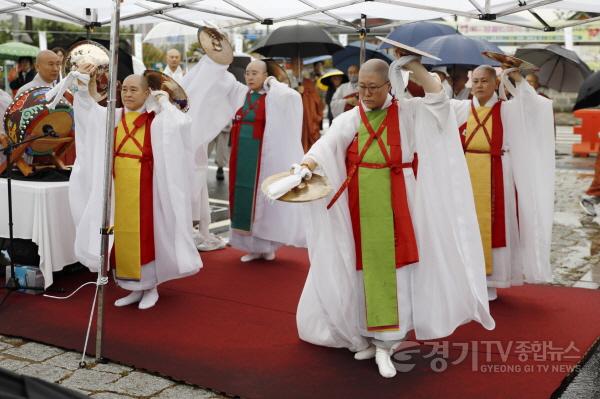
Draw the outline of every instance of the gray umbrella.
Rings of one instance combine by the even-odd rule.
[[[554,44],[533,44],[517,49],[515,56],[531,63],[541,68],[537,74],[541,85],[562,92],[577,92],[583,82],[592,72],[588,66],[579,57],[576,53],[561,46]]]

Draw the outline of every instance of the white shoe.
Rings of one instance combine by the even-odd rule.
[[[354,354],[354,359],[359,360],[364,360],[371,359],[375,357],[376,350],[376,346],[371,345],[370,346],[363,350],[359,351]]]
[[[488,287],[487,289],[488,297],[488,301],[492,301],[497,299],[497,289],[494,287]]]
[[[395,376],[397,372],[391,360],[391,355],[389,350],[377,347],[376,346],[375,361],[378,366],[379,372],[382,377],[387,378],[391,378]]]
[[[262,253],[249,253],[241,257],[241,261],[244,262],[249,262],[255,260],[260,259],[264,256],[263,255]]]
[[[225,240],[211,233],[207,239],[201,240],[195,240],[196,248],[200,251],[206,252],[207,251],[212,251],[221,249],[225,248],[227,244]]]
[[[143,293],[143,291],[132,291],[130,294],[124,297],[119,299],[114,302],[114,306],[118,307],[122,307],[130,305],[138,302],[142,299]]]
[[[271,252],[267,253],[263,253],[262,256],[263,259],[269,261],[271,261],[275,259],[275,252]]]
[[[138,306],[139,309],[143,310],[148,309],[154,306],[158,300],[159,298],[158,292],[156,287],[152,288],[153,289],[143,291],[143,296]]]

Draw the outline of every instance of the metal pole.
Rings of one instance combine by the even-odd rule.
[[[108,264],[109,260],[109,241],[111,218],[111,200],[113,155],[115,120],[116,98],[116,89],[118,66],[119,32],[120,14],[120,0],[113,0],[114,4],[111,26],[111,37],[110,56],[111,64],[109,72],[110,83],[108,93],[106,124],[106,137],[104,175],[104,181],[103,198],[104,202],[103,215],[103,223],[101,231],[101,262],[99,272],[103,279],[107,277]],[[102,283],[98,288],[97,322],[96,329],[96,345],[95,358],[96,362],[102,362],[102,343],[104,322],[103,318],[104,302],[104,286]]]
[[[366,42],[367,30],[366,26],[367,22],[367,17],[365,14],[361,14],[361,27],[359,35],[360,35],[361,46],[360,49],[360,67],[366,60]]]

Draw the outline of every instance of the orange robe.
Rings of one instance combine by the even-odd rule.
[[[320,137],[321,122],[323,118],[323,106],[322,101],[316,90],[314,82],[308,79],[304,79],[303,86],[304,90],[302,94],[303,112],[302,139],[302,144],[305,152],[307,152],[310,148]]]

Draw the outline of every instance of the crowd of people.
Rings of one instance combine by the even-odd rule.
[[[206,171],[210,152],[216,149],[217,180],[224,180],[224,167],[229,166],[230,245],[244,252],[240,262],[273,261],[281,245],[308,247],[311,266],[298,308],[297,319],[299,338],[318,345],[349,348],[357,360],[374,359],[383,378],[397,374],[390,356],[410,331],[419,339],[436,339],[450,335],[460,325],[473,320],[490,330],[495,326],[488,303],[497,297],[496,288],[551,281],[550,242],[553,208],[554,132],[551,100],[538,94],[535,79],[507,66],[500,71],[484,64],[472,70],[443,67],[428,71],[417,56],[396,49],[393,64],[374,59],[341,71],[322,72],[319,66],[294,89],[268,75],[267,63],[254,59],[247,65],[243,84],[221,64],[205,56],[187,72],[181,67],[181,54],[173,48],[167,52],[164,73],[180,84],[188,94],[189,110],[185,114],[172,103],[167,92],[151,90],[143,75],[131,75],[121,82],[122,108],[117,110],[113,159],[104,159],[106,109],[95,102],[87,89],[97,67],[88,63],[61,77],[63,50],[42,50],[35,59],[21,59],[11,87],[17,94],[35,86],[76,86],[73,103],[77,155],[70,180],[70,207],[76,228],[75,253],[80,262],[92,270],[99,269],[103,169],[98,165],[113,161],[114,207],[114,245],[110,255],[117,285],[131,292],[114,303],[115,307],[137,304],[140,309],[150,309],[159,301],[158,284],[194,274],[203,266],[199,250],[223,248],[223,240],[211,235]],[[302,205],[270,200],[260,188],[265,178],[288,170],[309,185],[313,174],[326,175],[333,190],[328,198]],[[318,92],[321,82],[328,90]],[[324,114],[330,125],[324,128]]]

